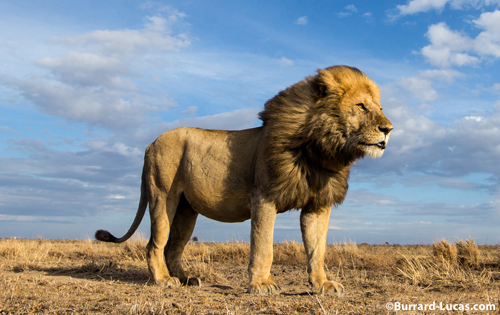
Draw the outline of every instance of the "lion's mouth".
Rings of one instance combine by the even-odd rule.
[[[383,150],[386,148],[386,143],[385,141],[381,141],[377,143],[361,143],[362,145],[369,146],[375,146]]]

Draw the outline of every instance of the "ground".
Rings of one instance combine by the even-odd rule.
[[[184,255],[185,268],[202,280],[202,287],[182,287],[171,289],[156,286],[150,280],[145,259],[145,239],[130,240],[123,244],[110,244],[87,240],[68,241],[0,239],[0,314],[385,314],[428,314],[443,313],[438,307],[479,308],[464,313],[471,314],[498,314],[500,307],[500,246],[476,246],[472,240],[447,246],[456,252],[449,258],[437,245],[358,245],[351,243],[328,245],[326,261],[327,273],[331,279],[342,283],[346,290],[342,295],[330,296],[313,295],[307,285],[306,260],[301,244],[290,242],[275,245],[273,276],[282,289],[281,294],[265,296],[246,294],[249,243],[189,243]],[[418,310],[418,307],[432,307],[433,301],[438,309]],[[399,307],[410,308],[409,311],[394,311]],[[478,310],[487,307],[491,310]]]

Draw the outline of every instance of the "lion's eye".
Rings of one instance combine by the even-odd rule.
[[[366,111],[367,109],[363,103],[359,103],[355,105],[357,106],[357,107],[363,111]]]

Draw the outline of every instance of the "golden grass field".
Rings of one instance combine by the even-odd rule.
[[[281,294],[268,296],[251,295],[246,293],[249,244],[240,242],[224,243],[189,243],[184,254],[185,267],[202,280],[202,286],[171,289],[156,286],[150,281],[145,258],[146,240],[136,238],[119,245],[86,240],[56,241],[41,239],[0,239],[0,314],[397,314],[433,314],[447,312],[436,310],[387,311],[387,302],[416,305],[424,304],[460,305],[471,308],[476,304],[492,304],[496,311],[468,311],[464,314],[498,314],[500,307],[500,246],[476,246],[473,240],[458,240],[451,244],[446,241],[439,241],[432,245],[358,245],[351,243],[328,245],[326,264],[329,277],[342,283],[346,290],[341,296],[312,295],[307,285],[306,260],[302,245],[294,242],[275,244],[272,274],[282,290]],[[459,311],[452,314],[463,314]]]

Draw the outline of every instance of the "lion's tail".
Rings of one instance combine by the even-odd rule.
[[[127,233],[121,238],[117,238],[107,231],[105,230],[100,230],[96,231],[95,235],[95,239],[100,241],[117,243],[121,243],[127,240],[134,234],[141,222],[144,216],[147,206],[148,200],[147,196],[147,192],[145,182],[144,169],[143,172],[141,182],[141,195],[137,213],[133,222]]]

